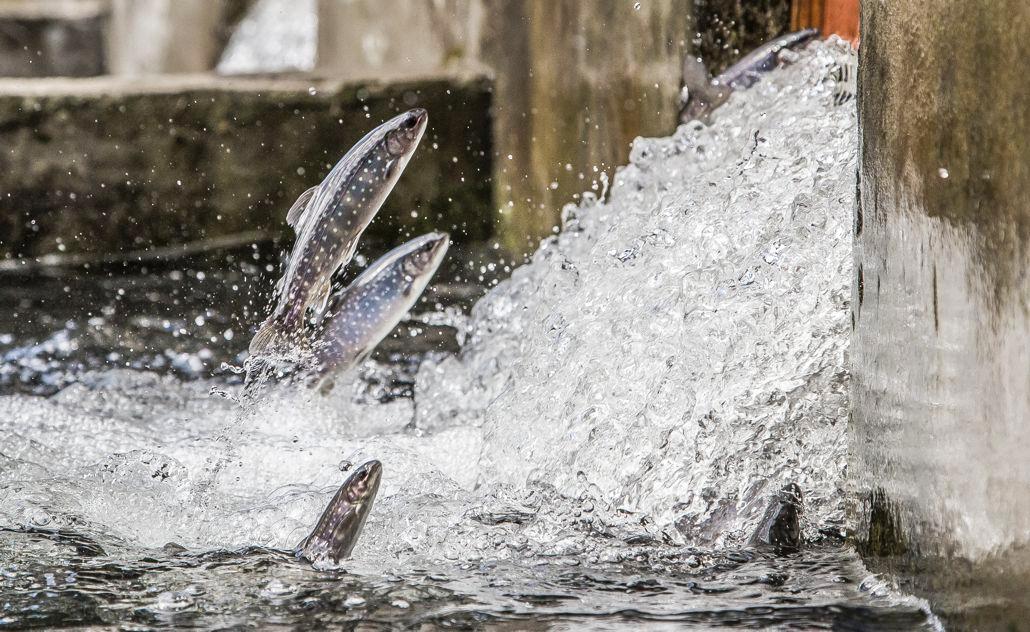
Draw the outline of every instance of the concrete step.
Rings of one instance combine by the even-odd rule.
[[[404,234],[448,229],[457,242],[486,239],[492,233],[490,116],[491,84],[481,77],[443,77],[403,83],[346,83],[292,79],[228,79],[206,76],[159,76],[131,83],[117,78],[0,80],[0,257],[32,257],[55,253],[107,253],[190,242],[258,230],[273,236],[286,233],[285,213],[299,193],[320,181],[336,161],[371,128],[398,112],[418,105],[430,110],[430,125],[419,149],[368,234],[395,243]]]

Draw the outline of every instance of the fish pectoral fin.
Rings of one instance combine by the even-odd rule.
[[[303,192],[297,199],[288,211],[286,218],[287,224],[293,228],[298,233],[307,207],[319,185],[316,185]]]

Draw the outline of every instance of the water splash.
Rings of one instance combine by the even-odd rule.
[[[426,358],[416,376],[414,398],[371,398],[359,381],[324,398],[303,389],[280,389],[241,410],[238,385],[111,369],[86,374],[51,398],[16,394],[0,397],[0,523],[9,527],[67,529],[88,533],[107,551],[155,551],[172,542],[193,552],[261,546],[289,550],[305,535],[351,467],[373,457],[384,463],[383,486],[349,569],[370,574],[461,564],[611,564],[684,555],[682,545],[740,546],[763,512],[765,498],[788,482],[799,484],[807,501],[803,529],[809,542],[843,528],[851,246],[857,148],[854,109],[834,106],[832,69],[854,58],[847,47],[833,41],[812,45],[794,65],[731,97],[707,127],[692,123],[665,139],[639,139],[608,194],[563,210],[563,231],[476,304],[468,322],[452,313],[422,313],[417,320],[463,327],[461,353]],[[213,384],[229,397],[210,396]]]
[[[418,427],[430,433],[464,423],[479,427],[484,436],[479,482],[549,483],[570,497],[593,493],[613,510],[634,513],[676,530],[682,542],[737,544],[761,514],[763,497],[791,480],[802,487],[808,500],[806,536],[842,526],[847,383],[845,359],[848,337],[851,261],[850,228],[854,202],[857,144],[853,109],[833,107],[827,74],[842,57],[832,46],[818,46],[798,67],[782,71],[723,106],[712,126],[686,125],[667,139],[637,139],[629,166],[618,173],[609,200],[565,208],[563,233],[543,243],[530,265],[522,267],[475,306],[468,342],[460,357],[422,368],[416,393]]]

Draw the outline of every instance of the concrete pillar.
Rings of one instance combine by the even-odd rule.
[[[360,0],[356,1],[318,0],[318,18],[317,71],[325,75],[347,79],[368,78],[408,78],[457,69],[478,58],[479,31],[482,14],[482,0]]]
[[[108,56],[111,74],[132,76],[167,73],[205,72],[213,68],[223,43],[222,18],[231,3],[224,0],[112,0]]]
[[[950,1],[864,0],[859,81],[862,152],[859,212],[855,222],[854,379],[850,474],[855,491],[855,537],[873,569],[893,571],[913,581],[905,586],[926,596],[953,627],[1023,629],[1030,617],[1030,365],[1030,89],[1025,70],[1030,54],[1030,4],[1023,0]]]
[[[57,76],[79,77],[99,75],[105,73],[104,39],[107,23],[107,3],[101,0],[5,0],[0,3],[0,77],[34,77]]]
[[[495,71],[495,187],[503,241],[513,252],[533,251],[538,240],[559,223],[560,207],[599,180],[602,173],[612,174],[616,165],[625,164],[632,139],[641,135],[668,135],[675,127],[682,58],[691,24],[691,0],[646,0],[637,3],[618,0],[601,0],[587,3],[576,0],[486,0],[483,58]]]

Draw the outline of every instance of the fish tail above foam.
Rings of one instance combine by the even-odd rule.
[[[295,340],[295,334],[303,328],[305,307],[295,307],[283,313],[274,313],[263,322],[251,342],[249,349],[251,356],[268,349],[271,345],[286,341]]]
[[[249,346],[249,351],[251,355],[255,355],[266,350],[278,336],[279,332],[279,322],[273,318],[268,318],[262,324],[252,339]]]

